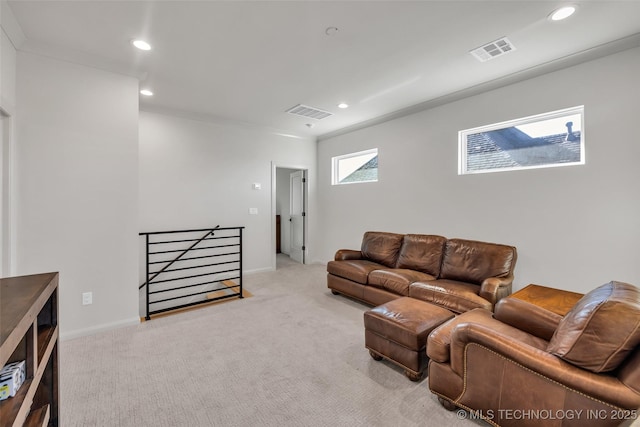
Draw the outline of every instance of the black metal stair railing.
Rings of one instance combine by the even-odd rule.
[[[242,235],[244,227],[223,227],[218,226],[208,229],[196,229],[138,233],[144,237],[146,258],[145,280],[138,289],[145,289],[145,319],[149,320],[151,315],[227,298],[242,297]]]

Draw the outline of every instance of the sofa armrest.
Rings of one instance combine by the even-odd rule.
[[[362,255],[362,252],[358,250],[341,249],[336,252],[334,259],[337,261],[353,260],[357,260],[364,259]]]
[[[483,281],[480,288],[479,296],[491,302],[493,307],[501,299],[511,294],[514,275],[510,275],[505,277],[491,277],[484,280]]]
[[[619,379],[612,375],[594,373],[575,366],[546,351],[528,343],[494,330],[489,326],[475,323],[463,323],[453,329],[451,339],[451,369],[464,379],[465,360],[469,346],[478,346],[496,354],[505,360],[519,366],[533,375],[539,377],[543,377],[561,384],[573,390],[611,402],[613,396],[614,403],[624,408],[635,408],[640,406],[640,395],[623,384]]]

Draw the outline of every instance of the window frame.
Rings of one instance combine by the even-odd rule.
[[[505,121],[488,125],[462,130],[458,132],[458,175],[469,175],[483,173],[505,172],[510,171],[536,169],[555,167],[585,165],[585,134],[584,105],[577,106],[549,112]],[[489,169],[475,170],[467,170],[468,164],[468,152],[467,148],[468,136],[470,135],[539,122],[563,117],[569,115],[580,115],[581,124],[580,135],[580,160],[573,162],[561,162],[527,166],[505,167],[498,167]]]
[[[331,168],[331,185],[341,185],[356,184],[378,182],[378,175],[375,180],[369,180],[346,182],[340,182],[339,177],[339,162],[343,160],[364,155],[371,154],[379,155],[379,151],[378,148],[374,148],[351,153],[335,156],[332,157]]]

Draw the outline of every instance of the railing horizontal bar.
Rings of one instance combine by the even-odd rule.
[[[240,244],[233,244],[231,245],[221,245],[209,247],[199,248],[195,248],[189,249],[192,251],[198,250],[213,249],[225,247],[229,247],[240,246]],[[179,250],[161,251],[153,252],[149,252],[149,255],[160,254],[178,252],[182,252],[185,250],[181,249]]]
[[[236,297],[242,295],[239,293],[231,294],[206,300],[198,301],[181,305],[153,311],[149,311],[149,315],[152,315],[171,311],[201,304],[208,302],[213,302],[219,300],[231,298]]]
[[[209,293],[223,290],[230,289],[239,288],[240,286],[241,285],[237,285],[233,286],[230,286],[226,287],[216,288],[206,290],[206,293]],[[163,290],[163,291],[150,292],[150,295],[167,292],[171,290]],[[180,288],[173,288],[172,290],[177,290],[186,289],[186,288],[195,286],[194,284],[193,286],[189,286]],[[190,296],[191,294],[189,295],[182,295],[174,297],[173,298],[173,299],[177,299],[182,298],[186,296]],[[211,283],[217,283],[215,282],[208,282]],[[150,302],[154,304],[154,301]]]
[[[206,290],[208,291],[204,291],[187,294],[171,298],[168,298],[155,301],[150,301],[149,304],[155,304],[184,298],[194,296],[205,294],[212,292],[211,290]],[[235,294],[239,295],[239,292]]]
[[[161,272],[165,273],[177,271],[200,268],[209,267],[220,265],[230,264],[235,263],[239,263],[239,260],[234,260],[232,261],[228,261],[224,262],[216,263],[201,265],[185,267],[173,269],[168,269]],[[154,272],[149,272],[152,273],[156,273]]]
[[[147,235],[168,234],[182,233],[193,232],[216,231],[225,230],[234,230],[243,229],[246,227],[218,227],[214,228],[193,229],[183,230],[164,231],[150,232],[140,232],[139,235]]]
[[[154,281],[150,281],[149,284],[152,285],[154,284],[167,282],[186,279],[191,278],[201,277],[215,274],[219,274],[229,272],[240,271],[239,267],[238,269],[233,269],[213,272],[195,275],[178,277],[178,278],[167,279]]]
[[[207,282],[202,282],[194,283],[190,285],[186,285],[176,288],[162,289],[158,291],[149,291],[149,294],[159,294],[163,292],[175,291],[186,288],[192,288],[196,286],[210,285],[212,283],[216,283],[223,282],[229,280],[236,280],[240,279],[240,276],[232,276],[230,277],[226,277],[223,279],[216,280],[212,280]],[[239,286],[239,285],[227,286],[229,288],[234,288]]]
[[[226,278],[224,279],[198,283],[179,287],[166,289],[155,291],[149,292],[150,295],[153,294],[163,293],[173,291],[189,288],[191,287],[202,286],[215,283],[221,283],[222,281],[231,280],[232,278]],[[233,286],[229,286],[226,288],[233,288],[238,286],[240,285],[237,285]],[[220,290],[225,288],[222,288],[218,289],[214,289],[210,291]]]
[[[238,235],[232,235],[228,236],[210,237],[209,237],[202,239],[188,239],[174,240],[164,241],[150,242],[150,245],[165,244],[167,244],[185,242],[202,241],[211,240],[226,239],[237,238],[241,237]]]
[[[207,258],[215,257],[233,255],[237,255],[241,253],[239,252],[231,252],[229,253],[215,254],[196,257],[186,258],[182,258],[178,260],[176,260],[176,263],[179,262],[190,260],[202,259]],[[167,263],[171,261],[172,260],[167,260],[163,261],[157,261],[151,262],[148,264],[158,264]]]
[[[201,286],[214,283],[219,283],[225,281],[239,279],[239,275],[234,277],[230,277],[218,280],[211,281],[205,282],[201,282],[194,284],[184,286],[180,287],[167,289],[163,290],[154,291],[150,291],[149,294],[163,293],[166,292],[184,289],[191,287]],[[241,286],[239,284],[232,286],[227,286],[227,288],[233,288]],[[219,289],[214,289],[216,290],[225,289],[221,288]],[[213,291],[215,290],[210,290]]]

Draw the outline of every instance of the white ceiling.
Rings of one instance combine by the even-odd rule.
[[[564,1],[253,1],[8,1],[11,10],[25,38],[11,37],[18,48],[135,76],[156,94],[150,98],[141,98],[141,107],[240,123],[300,136],[323,136],[414,106],[526,70],[545,70],[539,66],[621,39],[630,37],[637,46],[640,30],[640,1],[579,1],[577,14],[562,22],[551,22],[546,17]],[[518,50],[482,64],[468,53],[472,49],[506,35]],[[300,102],[335,114],[320,121],[293,116],[284,112]],[[133,38],[145,38],[154,48],[148,52],[137,51],[129,43]],[[334,36],[324,34],[328,27],[339,28]],[[341,111],[336,104],[346,101],[351,107]]]

